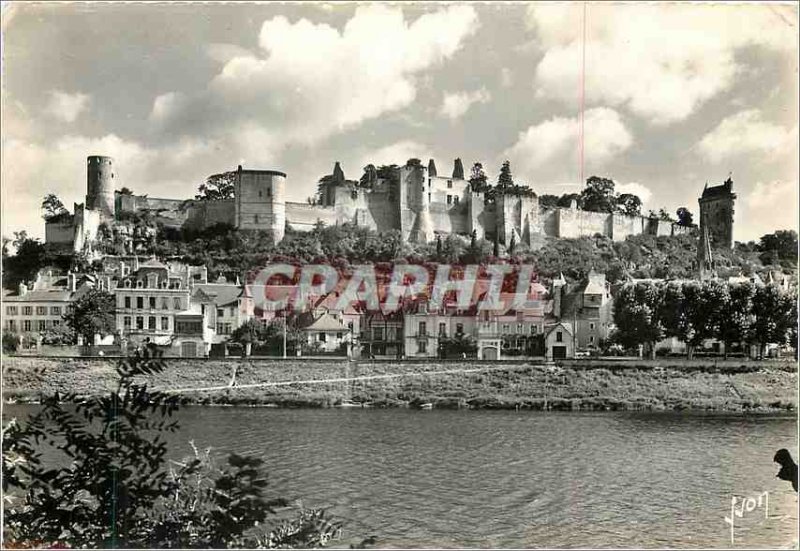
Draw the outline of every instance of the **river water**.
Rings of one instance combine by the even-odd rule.
[[[189,439],[201,448],[211,446],[216,454],[254,454],[265,459],[273,495],[301,501],[305,506],[326,508],[345,523],[342,543],[346,546],[374,534],[380,547],[731,547],[731,529],[723,518],[730,515],[732,495],[744,499],[769,492],[768,517],[763,506],[734,519],[734,547],[788,547],[797,541],[798,501],[789,483],[775,479],[779,466],[771,461],[777,448],[797,449],[796,417],[678,414],[529,412],[382,410],[287,410],[263,408],[190,408],[180,411],[181,431],[170,437],[174,458],[190,454]],[[22,413],[20,406],[6,406],[6,415]]]

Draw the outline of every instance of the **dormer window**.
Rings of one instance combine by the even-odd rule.
[[[142,288],[144,287],[144,283],[143,280],[139,279],[138,278],[136,285],[137,288]]]

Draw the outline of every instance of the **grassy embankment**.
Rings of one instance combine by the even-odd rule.
[[[630,410],[793,411],[797,405],[797,371],[794,363],[734,361],[711,363],[670,360],[620,362],[571,362],[555,372],[523,362],[363,362],[295,360],[189,360],[171,359],[164,373],[148,378],[152,389],[191,389],[228,386],[233,367],[238,364],[237,387],[214,390],[180,392],[196,404],[271,405],[286,407],[331,407],[348,400],[369,403],[375,407],[404,407],[430,403],[437,408],[492,408]],[[95,394],[115,388],[114,360],[5,357],[3,371],[3,398],[16,401],[34,401],[42,394],[74,392],[83,395]],[[275,386],[248,387],[247,385],[284,382],[303,381]],[[311,383],[305,381],[342,378],[357,380]]]

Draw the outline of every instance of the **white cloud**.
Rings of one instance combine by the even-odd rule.
[[[701,139],[698,145],[700,152],[710,161],[716,163],[729,158],[748,153],[758,153],[772,155],[796,151],[798,139],[798,126],[791,129],[764,120],[759,110],[753,109],[741,111],[724,119],[712,130]]]
[[[577,166],[579,162],[579,146],[580,123],[578,118],[554,117],[520,132],[517,142],[505,152],[505,156],[510,159],[517,172],[535,173],[564,165]],[[620,116],[615,110],[607,108],[596,108],[586,111],[584,118],[584,159],[589,170],[596,170],[631,146],[633,138]]]
[[[13,191],[13,208],[3,208],[2,227],[3,236],[24,227],[32,236],[43,236],[44,223],[41,219],[40,205],[44,195],[55,191],[71,211],[74,203],[84,203],[86,191],[86,157],[90,155],[106,155],[114,158],[117,189],[126,186],[139,193],[157,197],[185,198],[194,196],[197,185],[205,176],[221,169],[215,158],[209,154],[216,144],[189,140],[181,140],[160,149],[149,148],[137,142],[124,139],[113,133],[97,138],[78,135],[67,135],[47,144],[11,139],[4,140],[2,150],[2,181],[26,183]],[[10,205],[9,186],[2,186],[4,205]]]
[[[491,98],[490,93],[484,88],[471,92],[445,93],[440,111],[442,115],[453,120],[459,118],[467,112],[473,104],[488,103]]]
[[[797,221],[800,214],[798,207],[800,202],[798,181],[777,180],[769,182],[757,182],[750,192],[745,196],[742,202],[740,212],[736,212],[735,237],[739,241],[756,240],[761,236],[779,229],[792,229],[797,230]]]
[[[82,113],[88,109],[90,102],[90,96],[82,93],[69,93],[58,90],[54,90],[49,93],[48,103],[45,107],[45,112],[52,117],[67,123],[73,123]]]
[[[703,103],[728,88],[741,68],[735,57],[738,49],[755,45],[775,51],[793,51],[796,45],[797,14],[790,6],[769,5],[647,4],[594,3],[586,5],[585,87],[587,103],[622,106],[656,124],[666,124],[685,119]],[[582,50],[583,3],[535,3],[528,8],[527,21],[544,53],[536,69],[535,83],[538,95],[574,103],[578,95],[583,64]]]
[[[652,191],[644,185],[636,182],[631,182],[627,183],[615,183],[615,190],[618,194],[622,194],[626,193],[635,195],[639,197],[643,204],[647,204],[652,196]]]
[[[461,47],[465,39],[477,29],[477,15],[473,7],[454,5],[423,15],[412,22],[405,22],[401,8],[376,4],[360,6],[341,31],[326,24],[315,24],[305,19],[293,22],[280,15],[264,22],[259,37],[260,55],[217,47],[212,50],[216,56],[233,55],[208,85],[207,89],[171,111],[163,128],[174,134],[214,133],[237,137],[243,127],[258,128],[271,137],[270,141],[284,146],[292,144],[313,144],[331,135],[356,127],[362,122],[408,106],[416,97],[418,76],[451,58]]]

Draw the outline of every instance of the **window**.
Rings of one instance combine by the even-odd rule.
[[[6,314],[9,315],[16,315],[17,313],[17,307],[15,306],[7,306],[6,310]]]
[[[589,342],[593,344],[594,342],[594,336],[590,336],[589,338]]]
[[[30,306],[24,306],[22,309],[22,315],[27,316],[28,316],[32,315],[33,311],[32,307]]]
[[[43,306],[37,306],[36,309],[36,314],[39,315],[46,315],[47,313],[47,307]]]
[[[530,333],[531,335],[535,335],[537,333],[537,329],[536,325],[531,325],[530,329]]]
[[[144,320],[142,316],[137,316],[136,319],[136,327],[139,331],[144,329]]]
[[[456,326],[456,334],[458,335],[462,335],[463,333],[463,324],[461,323],[457,323]]]
[[[423,354],[427,353],[427,341],[420,341],[418,344],[418,353]]]
[[[506,334],[510,332],[510,328],[509,324],[503,324],[503,333]]]
[[[174,297],[173,302],[174,309],[179,310],[181,309],[181,302],[179,297]]]
[[[444,336],[446,336],[446,325],[444,322],[440,322],[439,325],[439,332],[438,330],[439,335]]]
[[[38,331],[45,331],[46,329],[46,325],[45,320],[39,320],[38,323]]]
[[[323,343],[326,342],[327,337],[326,333],[322,332],[321,331],[318,335],[318,340]]]
[[[137,288],[142,288],[144,287],[144,283],[143,280],[139,279],[138,278],[136,285]]]
[[[31,331],[31,321],[29,320],[24,320],[23,325],[23,331],[27,332]]]
[[[224,315],[224,311],[222,308],[218,308],[216,311],[217,318],[218,317],[223,317]]]
[[[169,318],[165,316],[161,316],[161,330],[165,331],[169,330]]]
[[[55,319],[57,320],[52,320],[52,326],[55,327],[56,327],[60,326],[61,322],[61,320]]]
[[[162,301],[162,310],[168,310],[169,308],[169,303],[167,298],[163,296]]]
[[[259,223],[259,217],[257,213],[254,217],[254,221],[256,224]]]
[[[419,322],[418,329],[418,334],[419,336],[423,336],[427,335],[426,322]]]
[[[129,316],[124,316],[123,320],[124,328],[126,329],[130,329],[131,325],[131,317]]]
[[[595,329],[595,325],[594,323],[590,323],[589,325],[591,330],[594,330]]]
[[[343,333],[341,332],[337,332],[336,337],[339,341],[340,340],[343,338]]]
[[[235,315],[235,307],[230,307],[229,310],[229,315],[230,317],[234,317]]]
[[[447,206],[452,204],[453,196],[448,194],[446,197]]]
[[[156,328],[156,320],[155,316],[149,316],[148,319],[148,329],[151,330],[155,330]]]
[[[137,309],[143,309],[144,307],[144,297],[138,296],[136,299]]]
[[[16,330],[16,325],[15,320],[8,320],[7,325],[9,330],[14,331]]]
[[[452,180],[448,180],[447,183],[447,188],[450,189],[452,188]]]
[[[260,190],[259,189],[258,194],[259,198],[262,198],[262,191]]]
[[[454,205],[458,205],[459,203],[459,197],[454,195],[453,200]]]
[[[156,309],[156,297],[149,297],[149,308],[152,309]]]
[[[382,327],[374,327],[373,330],[373,340],[383,340],[384,338],[384,331]]]
[[[556,334],[556,342],[563,342],[563,333],[560,331],[559,330]]]
[[[124,308],[128,308],[127,309],[131,308],[131,297],[127,296],[125,297],[124,298]]]

